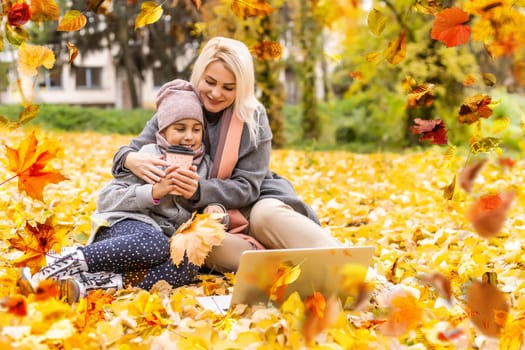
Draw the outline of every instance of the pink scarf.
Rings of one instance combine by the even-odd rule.
[[[237,163],[242,133],[244,122],[238,116],[233,114],[233,110],[230,106],[223,114],[220,119],[220,125],[218,145],[214,157],[211,173],[212,178],[226,179],[230,178]],[[230,226],[229,233],[239,235],[244,239],[256,246],[258,250],[266,248],[254,238],[246,234],[249,224],[245,217],[236,209],[227,209],[230,220]]]

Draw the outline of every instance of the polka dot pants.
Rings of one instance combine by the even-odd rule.
[[[164,280],[176,287],[194,282],[198,272],[198,267],[187,262],[187,258],[177,266],[170,261],[170,249],[169,238],[160,231],[156,230],[153,226],[137,220],[126,219],[111,226],[101,228],[97,233],[95,241],[82,249],[87,263],[89,272],[109,271],[123,274],[125,284],[131,284],[140,288],[149,289],[160,280]]]

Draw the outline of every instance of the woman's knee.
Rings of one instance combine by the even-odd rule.
[[[266,198],[260,200],[254,204],[251,210],[250,215],[250,226],[252,229],[256,229],[262,226],[267,226],[276,217],[278,209],[286,205],[281,201],[276,199],[270,198]]]

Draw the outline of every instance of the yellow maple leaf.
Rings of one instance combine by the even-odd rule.
[[[18,53],[19,56],[18,61],[18,70],[21,75],[34,76],[38,74],[37,67],[43,66],[48,69],[51,69],[54,65],[56,59],[54,54],[52,50],[44,46],[27,44],[25,42],[20,45]]]
[[[8,241],[12,247],[23,252],[23,255],[12,262],[13,265],[18,266],[25,266],[30,267],[31,271],[35,272],[45,264],[46,255],[49,250],[53,249],[58,250],[62,245],[64,236],[62,230],[55,230],[55,226],[53,223],[53,217],[49,217],[45,223],[37,223],[34,227],[27,222],[24,228],[25,234],[18,233],[13,237],[8,239]]]
[[[211,250],[213,246],[220,245],[226,234],[224,225],[212,218],[211,214],[198,214],[194,213],[191,219],[179,227],[175,234],[171,237],[170,244],[170,251],[172,262],[176,265],[180,264],[186,254],[190,262],[200,267]]]
[[[57,183],[67,179],[64,175],[53,169],[47,169],[48,162],[54,158],[60,150],[58,143],[49,141],[44,143],[38,148],[38,141],[33,131],[28,137],[23,140],[17,149],[13,149],[6,145],[7,155],[9,162],[8,169],[16,174],[12,178],[19,177],[18,185],[19,191],[24,191],[31,197],[43,201],[43,190],[45,186],[51,183]]]
[[[81,29],[87,24],[87,19],[83,13],[77,10],[70,10],[65,13],[63,17],[60,21],[57,27],[56,31],[76,31]]]
[[[54,0],[31,0],[30,6],[31,14],[31,20],[35,22],[50,21],[54,21],[59,19],[59,8]]]
[[[136,18],[135,23],[135,30],[144,26],[157,22],[160,18],[162,16],[163,12],[162,6],[153,1],[146,1],[141,4],[141,8],[139,13]]]
[[[241,19],[245,19],[249,17],[260,16],[262,17],[271,14],[275,9],[264,0],[233,0],[231,4],[231,8],[235,15]]]

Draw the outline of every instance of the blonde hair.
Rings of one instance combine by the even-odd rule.
[[[217,61],[222,62],[225,67],[233,73],[236,81],[236,94],[233,106],[233,113],[238,115],[248,126],[250,137],[254,142],[256,140],[258,131],[258,121],[255,113],[258,106],[262,106],[255,95],[255,78],[253,58],[247,46],[240,41],[234,39],[223,37],[214,37],[207,42],[195,62],[190,79],[191,84],[196,88],[203,76],[206,69],[210,63]]]

